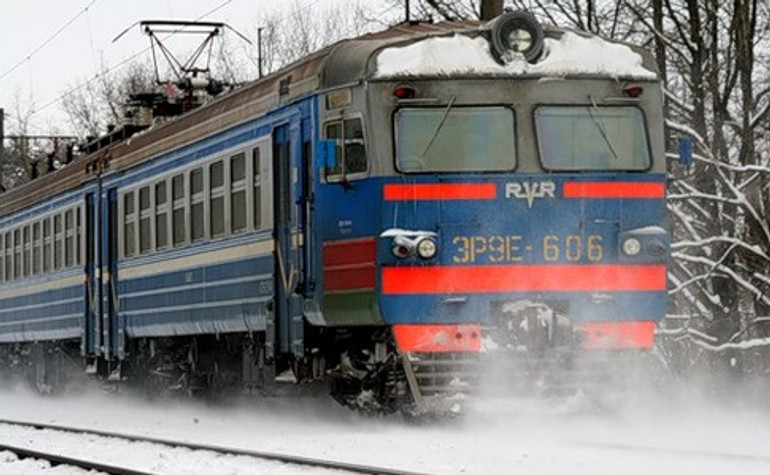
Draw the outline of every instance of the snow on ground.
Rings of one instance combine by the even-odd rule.
[[[31,459],[19,459],[15,454],[5,451],[0,451],[0,474],[27,474],[44,473],[48,475],[94,475],[94,473],[76,467],[58,466],[52,467],[47,461],[43,461]]]
[[[274,451],[392,467],[435,474],[485,474],[508,473],[544,475],[584,473],[665,474],[770,474],[770,413],[704,403],[694,404],[692,396],[678,402],[666,400],[609,411],[598,411],[582,397],[557,400],[482,400],[466,418],[419,426],[394,419],[373,419],[354,415],[327,399],[291,398],[215,406],[191,402],[152,402],[121,395],[92,393],[69,397],[43,398],[19,390],[1,390],[0,395],[0,417],[40,421],[143,434],[266,451]],[[221,471],[205,465],[211,461],[191,459],[206,473],[328,473],[306,468],[290,468],[238,466]],[[168,459],[161,471],[175,473],[174,454],[165,452],[158,457]],[[19,437],[6,426],[0,426],[0,441]],[[133,457],[151,459],[151,455],[136,449]]]

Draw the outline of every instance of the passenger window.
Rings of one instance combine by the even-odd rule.
[[[50,218],[45,218],[43,221],[43,264],[42,266],[44,274],[51,270],[52,245],[51,226]]]
[[[74,210],[68,210],[65,214],[65,231],[64,254],[65,257],[64,262],[65,267],[70,267],[74,265]]]
[[[253,177],[253,220],[255,229],[261,229],[261,185],[260,162],[260,148],[254,148],[253,151],[252,163]]]
[[[5,233],[5,243],[4,247],[5,253],[5,281],[8,282],[12,281],[13,277],[12,270],[13,272],[12,263],[12,254],[13,250],[12,245],[12,232]]]
[[[63,257],[62,253],[63,249],[63,239],[62,216],[59,214],[54,216],[54,266],[53,266],[55,270],[61,269],[63,261]]]
[[[42,246],[41,231],[40,222],[33,223],[33,240],[32,263],[32,274],[39,274],[41,270],[41,254]]]
[[[184,175],[178,175],[172,178],[173,219],[172,228],[173,245],[176,246],[182,245],[185,241],[185,192]]]
[[[244,231],[247,227],[246,218],[247,214],[246,209],[246,181],[245,158],[245,153],[241,152],[231,157],[230,162],[230,214],[231,232],[236,233]]]
[[[165,181],[161,181],[155,185],[155,241],[156,249],[165,249],[168,245],[168,212],[167,185]]]
[[[210,234],[212,238],[221,236],[225,234],[225,226],[224,222],[225,218],[224,195],[224,161],[218,161],[209,165],[209,182],[210,210],[209,214],[210,220]]]
[[[14,279],[18,280],[22,278],[22,251],[21,230],[17,228],[14,232]]]
[[[190,176],[191,200],[190,198],[191,208],[191,242],[203,240],[205,231],[204,224],[204,215],[203,168],[198,168],[191,171]]]
[[[327,123],[325,130],[327,139],[334,140],[337,144],[336,162],[334,167],[327,169],[326,175],[331,178],[335,175],[346,175],[366,172],[367,168],[367,164],[363,125],[361,118],[353,118],[351,119],[340,120]]]
[[[151,251],[151,226],[152,214],[150,194],[150,186],[144,186],[139,191],[139,251],[141,255]]]
[[[82,229],[81,212],[81,208],[79,207],[75,209],[75,253],[76,265],[82,265]]]
[[[135,216],[134,191],[125,193],[123,203],[124,225],[124,257],[130,257],[134,255],[136,246],[135,231]]]
[[[5,264],[4,266],[5,262],[4,254],[5,256],[4,247],[4,236],[1,232],[0,235],[0,282],[3,282],[5,279],[5,270],[4,272]]]
[[[25,277],[31,276],[31,249],[32,245],[31,241],[30,226],[25,226],[23,229],[23,242],[24,246],[23,255],[23,272]]]

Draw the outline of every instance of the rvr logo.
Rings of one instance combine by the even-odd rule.
[[[541,182],[510,182],[505,184],[505,197],[509,199],[511,198],[526,199],[529,208],[531,208],[536,198],[547,198],[545,197],[555,198],[555,184],[551,181],[543,181]]]

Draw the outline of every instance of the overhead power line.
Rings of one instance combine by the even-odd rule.
[[[36,115],[62,100],[66,96],[78,90],[124,66],[143,54],[150,51],[151,47],[147,47],[104,71],[96,74],[90,79],[83,82],[69,89],[59,96],[44,104],[40,107],[30,114],[30,118]],[[194,21],[198,21],[207,17],[215,13],[231,3],[234,0],[225,0],[223,3],[197,17]],[[293,12],[289,12],[277,21],[283,21],[293,14],[309,9],[321,2],[323,0],[314,0]],[[90,6],[97,0],[92,0]],[[172,32],[167,38],[173,35]]]
[[[100,78],[107,75],[116,70],[129,63],[136,58],[149,51],[152,47],[147,47],[106,70],[96,74],[90,79],[83,82],[69,89],[60,96],[46,103],[34,111],[30,116],[31,117],[38,114],[53,105],[61,101],[66,96],[86,86]],[[220,10],[233,1],[234,0],[227,0],[218,6],[204,13],[195,19],[194,21],[200,20]],[[169,36],[173,36],[172,32]]]
[[[50,43],[81,16],[86,13],[89,9],[97,0],[92,0],[90,3],[72,18],[68,21],[47,39],[13,66],[2,74],[0,76],[0,80],[2,80],[8,76],[20,67],[26,62],[32,59],[32,57]]]

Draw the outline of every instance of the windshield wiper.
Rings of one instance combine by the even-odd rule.
[[[422,153],[420,158],[424,159],[433,144],[444,124],[451,110],[456,99],[456,96],[452,96],[448,103],[443,115],[430,140]]]
[[[593,97],[589,96],[592,104],[592,108],[589,108],[589,114],[591,118],[599,130],[602,137],[607,145],[613,156],[616,161],[620,161],[620,159],[608,137],[603,125],[599,119],[595,116],[593,110],[599,110]]]

